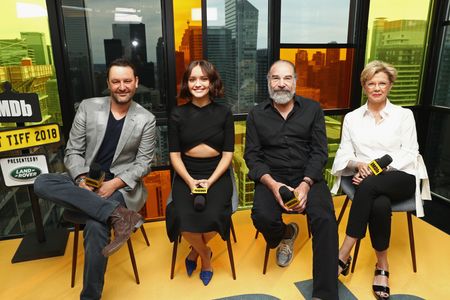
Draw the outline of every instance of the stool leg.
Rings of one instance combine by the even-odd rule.
[[[228,253],[230,261],[230,267],[231,265],[233,279],[236,280],[236,276],[234,260],[233,255],[232,248],[231,244],[230,239],[227,239],[227,243]]]
[[[307,218],[306,217],[307,226],[308,234],[308,238],[311,238],[311,230],[310,223],[309,223]]]
[[[265,275],[266,273],[268,260],[270,249],[268,244],[266,244],[265,255],[264,259],[263,274]]]
[[[417,272],[416,258],[415,249],[414,237],[412,220],[412,216],[411,212],[407,212],[408,227],[410,244],[411,256],[412,257],[413,269],[414,272]]]
[[[170,279],[173,279],[174,277],[174,270],[176,261],[177,251],[178,243],[178,239],[176,239],[173,243],[173,248],[172,259],[171,268]],[[181,234],[180,237],[181,239]]]
[[[339,226],[341,220],[348,204],[349,200],[350,200],[348,196],[345,199],[345,200],[342,207],[339,215],[337,221],[337,225]]]
[[[140,229],[145,240],[147,246],[151,246],[150,245],[147,235],[146,234],[146,232],[143,224],[141,227],[140,225]]]
[[[137,284],[140,284],[140,282],[137,267],[134,253],[132,245],[131,238],[127,240],[127,243],[129,252],[132,265],[136,281]]]
[[[230,225],[231,231],[233,238],[235,244],[237,241],[234,227],[232,219],[230,221]]]
[[[358,239],[355,246],[353,261],[352,262],[351,273],[354,273],[355,268],[358,255],[360,244],[360,239]]]
[[[74,239],[73,246],[72,265],[71,285],[71,289],[72,288],[74,287],[76,271],[77,263],[77,252],[78,248],[79,228],[79,224],[74,224]]]

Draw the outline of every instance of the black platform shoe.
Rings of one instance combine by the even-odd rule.
[[[377,300],[388,300],[390,296],[390,290],[389,286],[375,285],[373,285],[372,288],[373,288],[373,292]],[[374,274],[376,276],[386,276],[388,279],[389,277],[389,272],[384,270],[379,269],[378,270],[377,265]],[[389,295],[386,297],[381,295],[381,293]]]
[[[349,272],[351,263],[351,257],[350,255],[346,262],[341,261],[343,260],[338,259],[339,268],[340,266],[342,269],[340,273],[341,274],[345,276],[347,276]]]

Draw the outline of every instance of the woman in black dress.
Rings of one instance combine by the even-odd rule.
[[[229,236],[230,221],[232,210],[231,202],[232,192],[232,182],[228,169],[232,159],[234,148],[234,129],[233,116],[229,108],[214,102],[215,98],[223,96],[223,88],[221,79],[214,66],[205,60],[199,60],[191,63],[183,75],[181,86],[180,97],[190,100],[187,104],[176,107],[172,110],[169,122],[169,147],[171,163],[175,173],[172,189],[172,202],[168,204],[166,212],[166,225],[169,238],[171,242],[175,241],[180,233],[191,246],[191,250],[185,261],[187,273],[190,277],[197,267],[197,261],[199,256],[201,261],[200,278],[206,286],[211,279],[213,274],[211,263],[212,251],[206,244],[218,233],[225,241]],[[202,212],[194,209],[193,201],[194,197],[191,192],[196,187],[207,188],[206,205]]]

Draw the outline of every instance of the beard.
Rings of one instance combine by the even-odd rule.
[[[131,102],[132,98],[133,98],[134,94],[130,94],[128,97],[124,98],[119,98],[113,93],[110,94],[112,100],[117,104],[120,105],[125,105]]]
[[[287,103],[294,97],[295,93],[294,91],[286,90],[275,90],[270,87],[269,88],[269,95],[272,100],[277,104],[285,104]]]

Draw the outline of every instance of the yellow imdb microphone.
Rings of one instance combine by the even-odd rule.
[[[289,190],[286,186],[282,186],[279,188],[279,192],[283,202],[285,206],[291,209],[292,208],[298,205],[300,201],[299,200],[297,196],[294,192]]]
[[[204,210],[206,206],[206,202],[207,188],[201,187],[202,186],[198,186],[191,190],[193,197],[193,202],[194,210],[200,212]]]
[[[92,163],[89,169],[89,172],[85,178],[85,184],[91,187],[96,188],[100,188],[104,180],[105,176],[105,172],[101,169],[101,165],[97,163]]]
[[[393,161],[392,157],[389,155],[387,154],[382,157],[377,159],[376,159],[369,163],[369,167],[373,173],[375,175],[376,175],[380,174],[383,170],[385,168]]]

